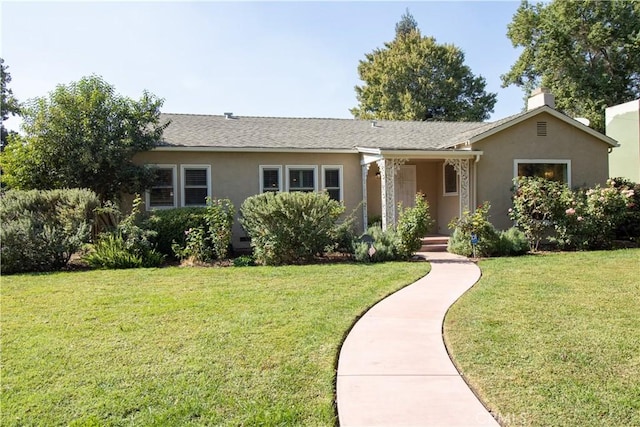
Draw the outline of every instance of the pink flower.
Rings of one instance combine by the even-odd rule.
[[[566,215],[570,216],[575,214],[575,212],[576,212],[574,208],[570,208],[565,211]]]
[[[583,221],[584,218],[582,216],[578,216],[577,219],[579,221]]]

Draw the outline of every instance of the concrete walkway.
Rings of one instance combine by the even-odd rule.
[[[364,426],[498,426],[498,424],[468,387],[449,358],[442,337],[443,319],[449,307],[480,278],[480,269],[466,258],[443,252],[420,253],[431,262],[432,268],[428,275],[375,305],[356,323],[343,344],[338,361],[337,386],[337,401],[339,420],[341,427]]]

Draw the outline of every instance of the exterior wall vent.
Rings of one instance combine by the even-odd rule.
[[[547,122],[545,121],[539,121],[536,126],[537,134],[537,136],[547,136]]]

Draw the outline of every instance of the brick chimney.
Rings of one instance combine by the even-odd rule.
[[[552,108],[555,108],[555,99],[554,97],[547,88],[536,88],[531,94],[528,100],[527,107],[527,111],[546,105]]]

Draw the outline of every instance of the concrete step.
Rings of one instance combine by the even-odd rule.
[[[428,236],[421,239],[422,245],[420,252],[446,252],[449,239],[449,236]]]

